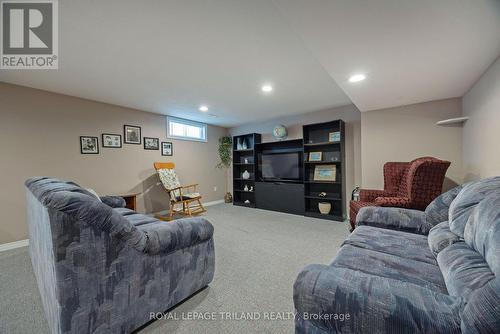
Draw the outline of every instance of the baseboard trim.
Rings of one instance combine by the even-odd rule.
[[[29,245],[29,239],[24,239],[26,240],[21,240],[13,242],[8,243],[0,244],[0,252],[1,252],[18,248],[24,247]]]
[[[202,204],[207,207],[216,205],[221,204],[225,203],[224,202],[224,200],[222,199],[220,200],[219,200],[203,203]]]

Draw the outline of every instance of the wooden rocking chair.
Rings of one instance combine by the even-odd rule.
[[[175,168],[175,164],[170,162],[155,162],[154,167],[156,170],[163,186],[168,193],[170,198],[170,207],[169,214],[166,220],[172,220],[175,213],[178,214],[189,216],[197,215],[206,211],[201,202],[201,195],[196,190],[198,184],[194,184],[183,186],[180,183],[174,168]],[[183,208],[176,208],[180,206]],[[158,217],[162,219],[165,217]]]

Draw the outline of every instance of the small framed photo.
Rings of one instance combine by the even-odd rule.
[[[161,152],[162,156],[172,156],[173,154],[173,144],[170,142],[162,142],[162,147]]]
[[[147,150],[159,150],[159,138],[145,137],[144,138],[144,149]]]
[[[314,181],[336,181],[336,165],[323,165],[319,166],[315,166],[314,175]]]
[[[340,142],[341,138],[340,132],[338,131],[334,132],[330,132],[329,135],[329,142]]]
[[[322,152],[309,152],[309,162],[321,162],[322,160]]]
[[[99,154],[98,137],[84,136],[80,136],[80,142],[81,154]]]
[[[124,125],[124,143],[129,144],[136,144],[140,145],[141,143],[141,128],[138,126],[128,125]]]
[[[103,133],[102,136],[102,147],[107,148],[121,148],[122,146],[122,139],[121,135],[117,134],[113,134]]]

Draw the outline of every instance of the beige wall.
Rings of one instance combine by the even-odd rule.
[[[476,180],[481,178],[500,175],[500,106],[500,58],[498,58],[472,88],[463,98],[463,110],[464,116],[468,116],[469,120],[464,124],[463,135],[463,168],[466,181]]]
[[[218,161],[218,138],[226,134],[226,128],[208,126],[208,143],[172,140],[173,144],[173,157],[162,157],[160,151],[145,151],[142,145],[124,145],[121,149],[107,149],[100,147],[100,155],[80,155],[79,135],[98,136],[100,145],[102,132],[123,134],[123,124],[130,124],[142,126],[142,136],[159,137],[161,141],[166,141],[166,117],[160,115],[12,85],[0,83],[0,183],[2,187],[0,194],[0,244],[27,238],[27,226],[25,221],[24,188],[23,183],[29,176],[51,176],[76,182],[85,187],[93,188],[100,194],[139,192],[138,204],[140,212],[155,212],[168,208],[168,197],[161,187],[157,185],[157,178],[152,165],[154,161],[172,161],[176,163],[179,176],[183,183],[199,183],[205,201],[221,200],[224,196],[225,180],[224,172],[215,168]]]
[[[229,129],[229,131],[232,136],[255,132],[262,134],[262,142],[267,142],[275,140],[272,135],[272,130],[275,125],[282,124],[287,127],[288,133],[288,139],[296,139],[303,138],[302,129],[302,125],[316,123],[325,122],[340,119],[344,120],[346,123],[346,198],[350,200],[350,194],[355,185],[361,184],[361,140],[360,111],[353,105],[349,105],[336,108],[280,118],[264,122],[250,124]],[[232,181],[230,177],[232,173],[229,174],[228,184],[232,192]]]
[[[461,116],[461,98],[454,98],[374,111],[370,111],[361,113],[362,182],[364,188],[383,189],[383,166],[386,161],[409,161],[422,156],[431,156],[450,161],[451,165],[448,170],[444,188],[448,189],[457,183],[461,183],[463,179],[462,168],[462,126],[449,126],[445,127],[434,125],[437,121]]]

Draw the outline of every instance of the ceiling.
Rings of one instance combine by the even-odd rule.
[[[270,1],[200,0],[179,1],[93,0],[59,0],[59,69],[38,71],[16,70],[0,71],[0,80],[46,90],[143,110],[193,119],[224,126],[233,126],[264,119],[351,104],[348,98],[313,56],[287,22],[279,18],[279,12]],[[272,83],[275,90],[270,94],[263,94],[260,86],[265,83]],[[197,110],[201,103],[210,106],[206,115]],[[215,113],[216,118],[207,116]]]
[[[335,81],[361,111],[367,111],[440,99],[463,96],[500,54],[500,0],[337,0],[333,1],[323,0],[304,1],[300,0],[272,0],[283,15]],[[348,82],[348,78],[354,73],[365,73],[367,77],[365,81],[354,84]]]
[[[59,70],[0,70],[0,80],[55,92],[148,111],[193,119],[227,127],[350,104],[352,100],[360,110],[364,111],[463,95],[500,53],[500,0],[339,0],[335,1],[319,0],[211,0],[170,1],[162,0],[139,1],[125,0],[59,0]],[[367,80],[355,84],[347,83],[348,76],[358,72],[367,73]],[[271,82],[275,90],[269,94],[261,93],[260,85]],[[209,106],[208,114],[197,111],[201,103]]]

